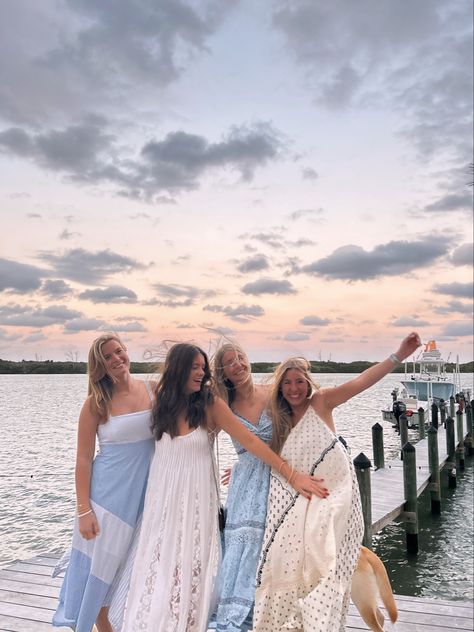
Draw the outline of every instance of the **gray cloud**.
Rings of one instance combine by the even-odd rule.
[[[13,127],[0,132],[0,151],[29,160],[41,167],[57,171],[76,182],[84,184],[112,184],[117,192],[130,198],[156,202],[160,197],[159,192],[177,193],[198,188],[200,178],[210,171],[221,167],[238,171],[244,180],[251,180],[256,169],[277,158],[283,146],[279,132],[267,123],[256,123],[252,127],[236,126],[219,142],[213,143],[201,136],[181,131],[169,132],[163,140],[149,141],[142,147],[138,159],[133,160],[128,157],[120,157],[124,152],[123,148],[115,145],[115,137],[107,131],[108,123],[105,117],[89,116],[83,122],[58,130],[36,133],[31,133],[19,127]]]
[[[241,291],[245,294],[260,295],[264,294],[281,295],[295,294],[296,290],[288,280],[277,280],[266,278],[262,278],[256,281],[248,283],[241,288]]]
[[[128,322],[123,322],[112,324],[107,327],[114,331],[120,333],[147,332],[147,330],[142,324],[135,320]]]
[[[473,316],[473,308],[472,303],[463,303],[460,301],[454,300],[436,306],[432,309],[435,313],[444,315],[454,313],[460,313]]]
[[[45,340],[47,340],[47,336],[45,336],[42,332],[39,332],[32,334],[23,338],[23,342],[27,343],[27,344],[39,342]]]
[[[41,293],[52,298],[61,298],[68,295],[72,294],[72,288],[62,280],[55,280],[49,279],[45,281],[41,287]]]
[[[176,80],[196,55],[207,52],[207,42],[234,4],[229,0],[205,0],[195,5],[182,1],[170,2],[166,0],[117,0],[112,11],[105,5],[87,0],[68,0],[59,5],[49,2],[31,3],[20,1],[4,3],[2,9],[3,27],[0,39],[0,57],[9,60],[2,70],[2,81],[0,85],[0,114],[17,122],[30,121],[35,123],[68,115],[75,118],[83,109],[112,108],[122,104],[136,104],[142,106],[161,95],[163,87]]]
[[[94,303],[137,303],[137,296],[135,292],[129,289],[119,285],[112,285],[105,288],[99,288],[91,290],[85,290],[79,294],[79,298],[92,301]]]
[[[466,190],[466,191],[454,193],[449,193],[444,195],[435,202],[432,203],[425,206],[424,210],[430,212],[442,212],[440,213],[455,211],[462,211],[470,213],[472,212],[473,204],[473,197],[470,191]]]
[[[309,340],[311,336],[306,333],[298,332],[288,332],[283,338],[283,340],[288,341],[294,342],[301,341]]]
[[[441,333],[444,336],[456,336],[454,337],[473,336],[473,325],[472,320],[467,320],[465,321],[455,321],[448,323],[442,328]]]
[[[308,326],[324,326],[329,325],[331,321],[327,319],[323,319],[317,316],[313,315],[309,315],[304,317],[299,321],[301,325]]]
[[[16,305],[9,305],[7,306],[0,306],[0,324],[14,326],[43,327],[58,324],[63,324],[74,319],[82,316],[81,312],[75,310],[71,310],[64,306],[60,305],[53,305],[43,309]]]
[[[338,248],[330,255],[312,263],[301,267],[299,271],[328,278],[346,280],[366,280],[386,276],[393,276],[401,274],[429,265],[447,252],[448,247],[445,241],[430,235],[417,241],[392,241],[388,243],[376,246],[372,251],[365,251],[362,247],[355,245],[348,245]]]
[[[306,238],[301,238],[294,241],[290,241],[286,242],[288,246],[292,247],[297,248],[316,245],[316,242]]]
[[[253,234],[245,234],[241,235],[241,238],[246,239],[250,239],[258,241],[275,249],[280,249],[284,248],[283,237],[280,235],[278,230],[271,230],[266,232],[260,232]]]
[[[103,331],[109,329],[109,325],[104,321],[99,319],[80,317],[78,317],[66,323],[64,329],[65,333],[75,333],[81,331]]]
[[[314,221],[320,221],[323,217],[324,211],[321,207],[317,209],[300,209],[291,213],[289,216],[290,219],[294,221],[299,219],[304,218],[310,219]]]
[[[457,266],[467,265],[471,266],[473,265],[474,243],[467,243],[469,244],[464,244],[455,249],[451,255],[450,259],[453,264]]]
[[[315,169],[314,169],[310,167],[304,167],[306,168],[302,168],[301,172],[303,180],[316,181],[319,177],[319,176]]]
[[[432,291],[436,293],[444,294],[449,295],[454,297],[467,298],[473,298],[473,283],[466,283],[454,282],[452,283],[447,283],[437,284],[432,287]]]
[[[38,257],[52,266],[54,270],[54,274],[84,284],[92,284],[99,283],[106,278],[112,275],[120,273],[128,273],[134,270],[146,268],[136,260],[114,252],[109,250],[97,251],[95,252],[86,250],[82,248],[77,248],[66,251],[62,254],[55,254],[51,252],[41,252]]]
[[[1,328],[0,329],[0,342],[9,342],[20,339],[22,335],[16,334],[11,334],[7,332],[8,331]]]
[[[217,313],[222,313],[237,322],[244,323],[249,322],[258,317],[263,316],[265,312],[261,306],[257,305],[245,305],[241,304],[241,305],[234,307],[227,306],[223,307],[218,305],[207,305],[203,307],[203,310]]]
[[[160,299],[154,299],[150,304],[154,304],[174,308],[191,306],[195,304],[196,300],[203,298],[208,298],[213,296],[217,293],[212,290],[202,290],[193,286],[189,286],[176,284],[161,284],[160,283],[151,285]]]
[[[21,263],[7,259],[0,258],[0,292],[8,289],[21,294],[36,290],[41,286],[42,277],[46,275],[45,271],[37,267]]]
[[[398,327],[422,327],[430,325],[428,321],[414,317],[400,317],[391,323],[391,326]]]
[[[237,270],[243,273],[253,272],[258,271],[264,270],[269,268],[269,260],[265,255],[261,254],[257,254],[254,256],[249,257],[242,262],[237,266]]]

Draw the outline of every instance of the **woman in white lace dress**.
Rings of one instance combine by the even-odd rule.
[[[155,454],[150,471],[141,531],[125,614],[124,632],[204,632],[207,628],[209,613],[215,597],[215,582],[220,556],[217,517],[218,504],[213,470],[214,464],[212,445],[214,433],[221,427],[248,450],[282,473],[294,490],[308,498],[313,494],[321,494],[320,484],[311,476],[297,472],[239,422],[220,398],[213,396],[210,384],[211,377],[207,356],[201,349],[193,345],[182,343],[173,346],[167,356],[162,376],[158,385],[152,415],[153,431],[157,440]]]
[[[310,364],[302,358],[293,358],[281,364],[277,369],[270,402],[270,410],[273,422],[273,437],[271,445],[292,467],[318,477],[324,493],[322,497],[313,497],[310,502],[292,489],[278,471],[271,471],[266,527],[257,575],[257,585],[254,616],[254,632],[344,632],[349,603],[351,579],[358,559],[363,532],[363,524],[358,487],[351,459],[336,434],[332,414],[333,409],[374,384],[393,369],[394,365],[411,355],[421,343],[417,333],[412,333],[403,340],[397,352],[343,385],[326,389],[317,389],[311,379]]]

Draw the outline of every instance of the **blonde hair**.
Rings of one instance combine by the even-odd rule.
[[[247,358],[246,354],[238,344],[233,342],[228,342],[221,345],[214,354],[211,361],[212,370],[214,381],[214,387],[217,394],[230,406],[231,406],[235,398],[235,386],[230,379],[225,376],[223,360],[224,356],[227,352],[234,352],[236,355],[241,354]],[[253,386],[251,374],[249,371],[249,386]]]
[[[294,369],[300,372],[308,384],[307,399],[311,397],[314,390],[318,388],[311,376],[311,367],[309,361],[301,357],[292,357],[279,364],[274,373],[273,381],[270,393],[269,406],[269,412],[272,419],[273,429],[272,440],[270,446],[276,453],[280,453],[287,438],[293,428],[292,419],[292,411],[291,407],[283,395],[281,387],[283,381],[288,370]]]
[[[87,371],[88,375],[88,395],[91,399],[91,410],[93,414],[98,416],[101,422],[106,422],[110,414],[110,404],[113,396],[114,378],[107,373],[107,365],[102,350],[103,345],[111,340],[115,340],[121,347],[122,349],[127,350],[125,346],[118,335],[113,333],[105,333],[94,340],[89,351]]]

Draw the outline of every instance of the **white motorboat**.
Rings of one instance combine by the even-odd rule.
[[[423,408],[425,412],[425,418],[428,422],[431,403],[439,404],[442,399],[448,404],[451,396],[455,396],[460,390],[459,367],[458,361],[452,375],[446,372],[447,361],[442,358],[434,340],[430,340],[418,357],[411,362],[405,362],[405,375],[401,380],[402,388],[398,394],[398,389],[392,390],[392,407],[382,410],[382,417],[384,421],[388,421],[397,426],[397,419],[394,411],[395,403],[399,402],[406,407],[405,413],[409,420],[409,424],[414,426],[418,425],[418,409]],[[408,371],[411,363],[412,371]]]

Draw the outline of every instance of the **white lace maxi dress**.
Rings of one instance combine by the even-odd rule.
[[[344,632],[347,610],[349,605],[351,578],[357,562],[363,533],[363,522],[358,485],[351,459],[343,445],[310,406],[305,414],[290,434],[282,450],[282,457],[298,470],[323,478],[330,492],[328,499],[312,498],[310,502],[295,492],[283,477],[272,469],[266,527],[257,575],[257,585],[254,618],[254,632],[302,632]]]
[[[126,609],[123,632],[202,632],[206,631],[210,608],[213,604],[215,582],[220,559],[220,544],[217,520],[217,501],[213,465],[207,429],[199,427],[188,434],[171,439],[167,433],[156,444],[155,454],[150,470],[141,530]]]

